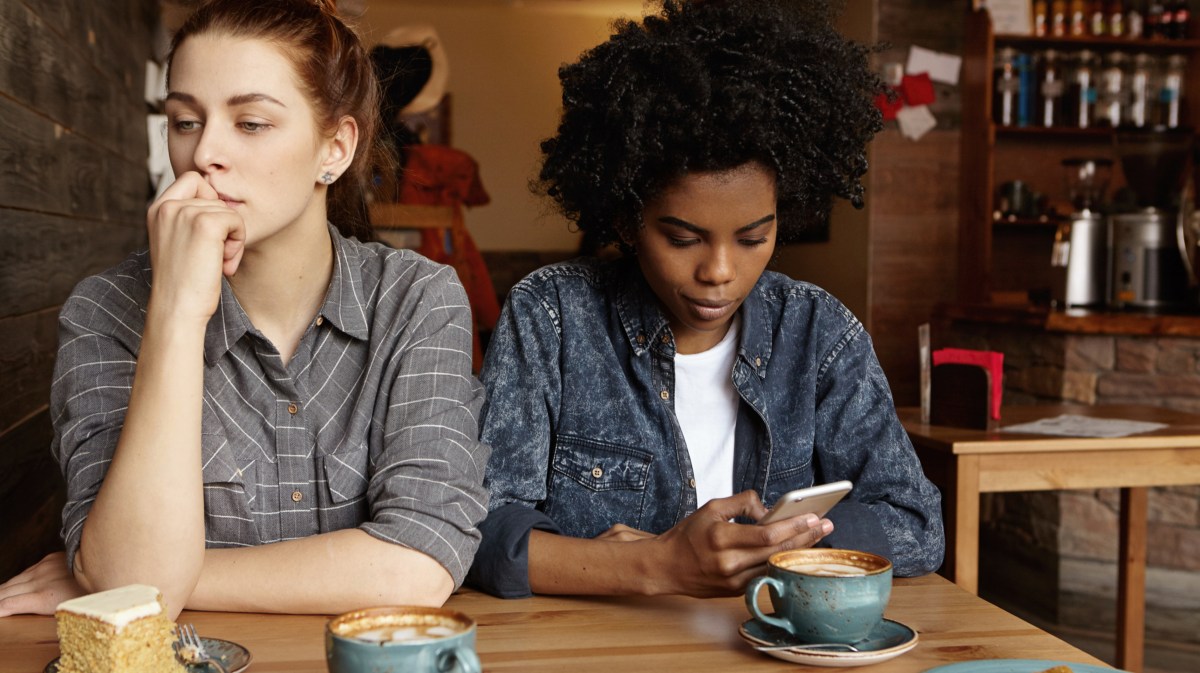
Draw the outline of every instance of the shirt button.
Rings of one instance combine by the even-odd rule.
[[[603,475],[603,470],[600,466],[595,466],[591,472],[592,476],[597,479],[601,478]]]
[[[660,395],[661,399],[665,400],[669,400],[670,395],[669,391],[665,390],[661,390]]]
[[[636,337],[636,342],[640,345],[644,345],[647,340],[644,334],[639,333]]]
[[[315,321],[315,325],[319,326],[323,325],[324,320],[323,316],[318,315]]]
[[[291,495],[291,499],[295,502],[300,502],[303,498],[302,492],[298,491],[294,491]]]
[[[696,482],[694,478],[690,478],[692,479],[689,479],[689,486],[693,489],[697,488],[696,487]]]
[[[757,357],[756,357],[754,361],[756,367],[760,367],[761,365],[761,358]]]
[[[671,338],[669,334],[663,334],[660,339],[661,343],[666,344],[670,343]]]
[[[298,404],[292,403],[288,405],[287,409],[289,413],[295,415],[298,411]]]

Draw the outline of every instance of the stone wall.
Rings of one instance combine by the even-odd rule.
[[[1064,626],[1103,632],[1114,625],[1118,528],[1118,490],[1101,489],[1021,494],[994,494],[986,497],[982,512],[981,548],[987,561],[982,569],[983,592],[1026,596],[1020,601],[1045,618]],[[1169,337],[1095,335],[1048,333],[1038,329],[994,325],[957,324],[940,338],[941,345],[997,350],[1005,354],[1004,403],[1020,404],[1067,401],[1088,404],[1146,404],[1200,413],[1200,339]],[[1147,638],[1200,645],[1200,486],[1152,488],[1149,497],[1147,596]]]

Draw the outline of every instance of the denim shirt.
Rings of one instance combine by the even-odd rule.
[[[479,527],[484,537],[467,582],[498,597],[528,596],[528,538],[533,528],[590,539],[618,523],[659,535],[698,509],[693,469],[673,408],[675,343],[668,322],[634,260],[577,260],[540,268],[512,289],[490,343],[481,377],[489,395],[481,418],[482,440],[494,448],[484,477],[490,496],[489,515]],[[768,507],[789,490],[845,479],[855,483],[852,492],[828,514],[836,528],[821,544],[872,551],[890,558],[899,577],[930,573],[942,563],[944,544],[939,492],[927,479],[895,413],[890,389],[863,326],[840,302],[818,287],[766,271],[741,306],[742,328],[732,378],[740,399],[736,428],[733,492],[754,488]]]

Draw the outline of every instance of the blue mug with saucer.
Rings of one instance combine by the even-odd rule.
[[[328,621],[325,634],[327,665],[329,673],[481,673],[481,665],[475,650],[476,623],[472,619],[461,613],[449,609],[413,606],[364,608],[342,614]]]
[[[890,597],[893,569],[890,561],[878,555],[855,550],[810,548],[775,553],[769,558],[767,575],[753,579],[745,590],[745,606],[757,621],[785,630],[801,643],[840,643],[851,644],[864,640],[881,621]],[[764,584],[768,589],[775,614],[765,614],[759,609],[758,596]]]

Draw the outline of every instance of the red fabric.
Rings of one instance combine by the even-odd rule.
[[[905,104],[913,107],[935,103],[936,97],[933,85],[928,73],[919,73],[912,75],[904,75],[900,84],[900,88]]]
[[[415,145],[407,148],[407,159],[401,177],[399,201],[403,203],[429,205],[475,206],[489,204],[490,198],[481,181],[477,162],[466,152],[444,145]],[[500,309],[493,284],[482,256],[462,221],[460,210],[452,233],[433,230],[421,231],[422,243],[416,250],[432,260],[455,266],[464,285],[471,306],[476,329],[476,361],[478,366],[480,357],[478,329],[492,330],[499,318]],[[458,260],[453,249],[456,241],[459,245]]]
[[[1001,396],[1002,396],[1003,353],[991,351],[983,351],[952,348],[938,349],[932,353],[932,366],[951,363],[976,365],[990,371],[992,389],[991,402],[991,415],[993,419],[1000,419]]]
[[[904,107],[904,101],[902,96],[898,92],[893,100],[889,100],[887,93],[878,93],[875,99],[875,105],[881,112],[884,121],[890,121],[895,119],[898,111]]]

